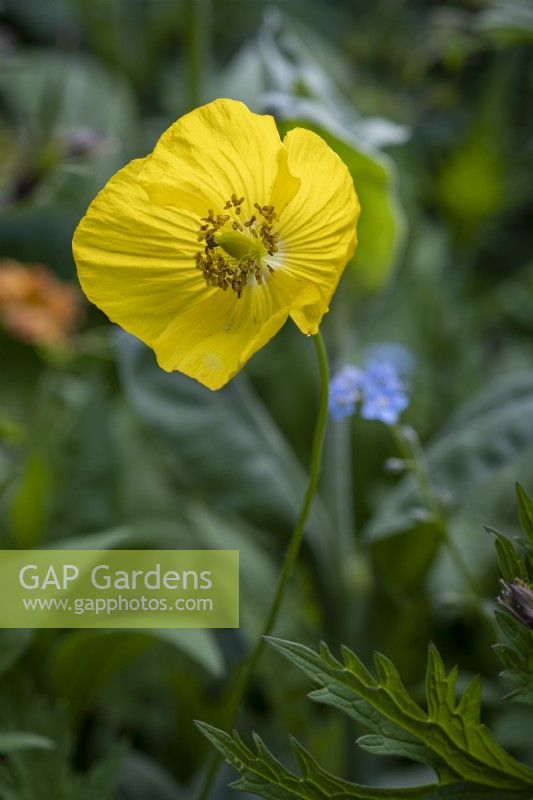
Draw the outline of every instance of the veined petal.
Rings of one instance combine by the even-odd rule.
[[[323,315],[327,312],[331,298],[344,268],[354,253],[356,242],[356,226],[360,208],[351,176],[346,166],[322,138],[308,130],[295,128],[286,135],[283,144],[288,153],[287,168],[290,174],[300,179],[301,183],[297,193],[281,213],[278,226],[283,254],[283,270],[305,282],[314,284],[318,290],[319,297],[316,301],[292,310],[291,316],[301,331],[307,334],[316,334]]]
[[[252,113],[243,103],[229,99],[220,99],[194,110],[178,119],[161,137],[143,171],[141,179],[154,203],[188,208],[203,216],[210,207],[221,209],[233,193],[245,197],[244,213],[252,214],[254,202],[267,204],[278,170],[278,153],[281,149],[281,140],[272,116]]]
[[[90,300],[104,311],[109,318],[150,345],[182,310],[211,296],[217,290],[207,287],[201,275],[195,268],[194,255],[198,248],[196,239],[197,219],[188,211],[152,205],[138,177],[149,158],[132,161],[116,174],[94,200],[76,230],[73,241],[73,251],[82,288]]]
[[[152,345],[156,353],[159,365],[167,371],[178,370],[197,380],[211,389],[219,389],[229,381],[255,353],[277,333],[287,319],[296,296],[292,278],[278,280],[282,274],[275,273],[261,287],[256,284],[248,286],[239,300],[232,291],[219,291],[205,301],[186,310],[174,319],[156,341]],[[314,289],[307,286],[300,290],[301,295]]]

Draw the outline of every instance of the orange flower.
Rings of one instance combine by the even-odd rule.
[[[80,296],[73,286],[60,282],[43,264],[25,265],[11,259],[0,260],[0,325],[15,338],[28,343],[44,346],[58,346],[65,345],[81,320]]]

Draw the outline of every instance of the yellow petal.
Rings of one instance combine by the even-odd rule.
[[[300,187],[301,183],[300,179],[291,174],[288,164],[289,153],[287,148],[284,146],[278,151],[278,167],[270,197],[270,202],[274,207],[279,218],[289,203],[296,195]]]
[[[233,193],[246,198],[242,211],[248,215],[253,212],[253,203],[268,204],[278,169],[278,153],[281,148],[281,140],[272,116],[254,114],[241,102],[228,99],[218,99],[179,118],[161,137],[143,171],[141,178],[153,202],[164,205],[171,205],[191,209],[203,217],[210,207],[219,213]]]
[[[344,267],[354,248],[358,205],[348,170],[320,137],[303,130],[290,132],[282,145],[272,117],[252,114],[241,102],[220,99],[181,118],[162,136],[151,157],[132,162],[113,177],[93,202],[74,235],[73,249],[82,286],[87,296],[113,320],[151,346],[164,370],[180,370],[214,390],[221,387],[278,331],[290,314],[304,332],[315,333]],[[262,286],[251,274],[240,299],[233,291],[206,287],[204,277],[196,267],[195,254],[204,249],[197,241],[199,218],[210,209],[219,214],[232,194],[243,197],[242,220],[254,213],[254,203],[274,205],[279,219],[274,221],[275,232],[280,234],[278,251],[267,256],[272,275],[262,264]],[[220,234],[220,239],[233,235],[230,230]]]
[[[346,166],[322,138],[310,131],[297,128],[286,134],[283,144],[288,153],[287,168],[289,174],[300,179],[300,186],[296,194],[280,215],[278,230],[280,234],[280,249],[283,254],[283,270],[300,281],[314,284],[318,291],[318,300],[292,308],[291,316],[301,331],[307,334],[316,334],[323,315],[328,311],[330,301],[344,268],[354,253],[356,242],[356,227],[360,209],[351,176]]]
[[[181,310],[208,297],[217,291],[206,286],[202,276],[195,267],[194,256],[198,249],[196,234],[198,224],[195,215],[181,210],[152,205],[138,177],[148,158],[131,162],[114,176],[94,200],[76,230],[73,241],[73,252],[81,285],[88,298],[105,312],[109,318],[150,345],[162,333]]]
[[[262,286],[254,284],[247,287],[240,299],[230,290],[224,292],[220,290],[205,301],[186,310],[174,319],[153,345],[160,366],[167,371],[178,370],[195,379],[211,389],[219,389],[235,375],[252,355],[269,341],[280,329],[288,317],[294,298],[294,287],[285,280],[278,280],[278,273],[268,278]]]

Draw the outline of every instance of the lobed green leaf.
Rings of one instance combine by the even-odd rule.
[[[528,800],[530,789],[503,789],[461,781],[453,785],[440,785],[432,784],[409,788],[394,789],[364,786],[343,780],[324,770],[300,743],[291,738],[291,746],[300,771],[299,775],[288,770],[268,749],[260,737],[254,735],[255,752],[246,745],[235,731],[229,734],[199,721],[197,726],[219,751],[229,764],[239,772],[241,777],[230,786],[235,789],[255,794],[268,800],[397,800],[476,800]]]
[[[381,748],[389,737],[380,723],[380,718],[388,720],[392,750],[397,753],[412,757],[415,752],[421,760],[433,767],[441,779],[448,781],[464,780],[504,788],[533,787],[533,770],[520,763],[499,746],[485,726],[480,723],[480,682],[476,678],[458,701],[455,696],[456,669],[447,674],[435,646],[430,646],[426,682],[428,712],[421,708],[408,694],[395,668],[389,660],[378,654],[375,658],[378,678],[374,677],[351,651],[343,647],[341,663],[324,647],[318,652],[303,645],[270,638],[272,646],[300,668],[320,689],[309,696],[313,699],[336,707],[367,725],[382,736]],[[406,734],[408,747],[403,750],[403,740]],[[370,707],[378,716],[368,713]]]

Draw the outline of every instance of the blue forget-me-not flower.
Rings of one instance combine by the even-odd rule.
[[[391,363],[376,361],[369,361],[366,366],[363,381],[363,393],[361,415],[364,419],[373,420],[378,420],[390,425],[395,424],[398,420],[401,413],[409,405],[409,400],[404,383],[400,377],[398,370]]]
[[[402,375],[403,371],[400,364],[396,363],[396,359],[387,359],[377,354],[367,361],[363,370],[351,365],[344,366],[333,378],[330,385],[329,408],[331,416],[337,422],[355,413],[356,408],[360,402],[360,411],[362,418],[370,420],[379,420],[389,425],[395,424],[409,403],[409,398],[406,385]],[[409,352],[405,351],[412,363],[413,359]]]

